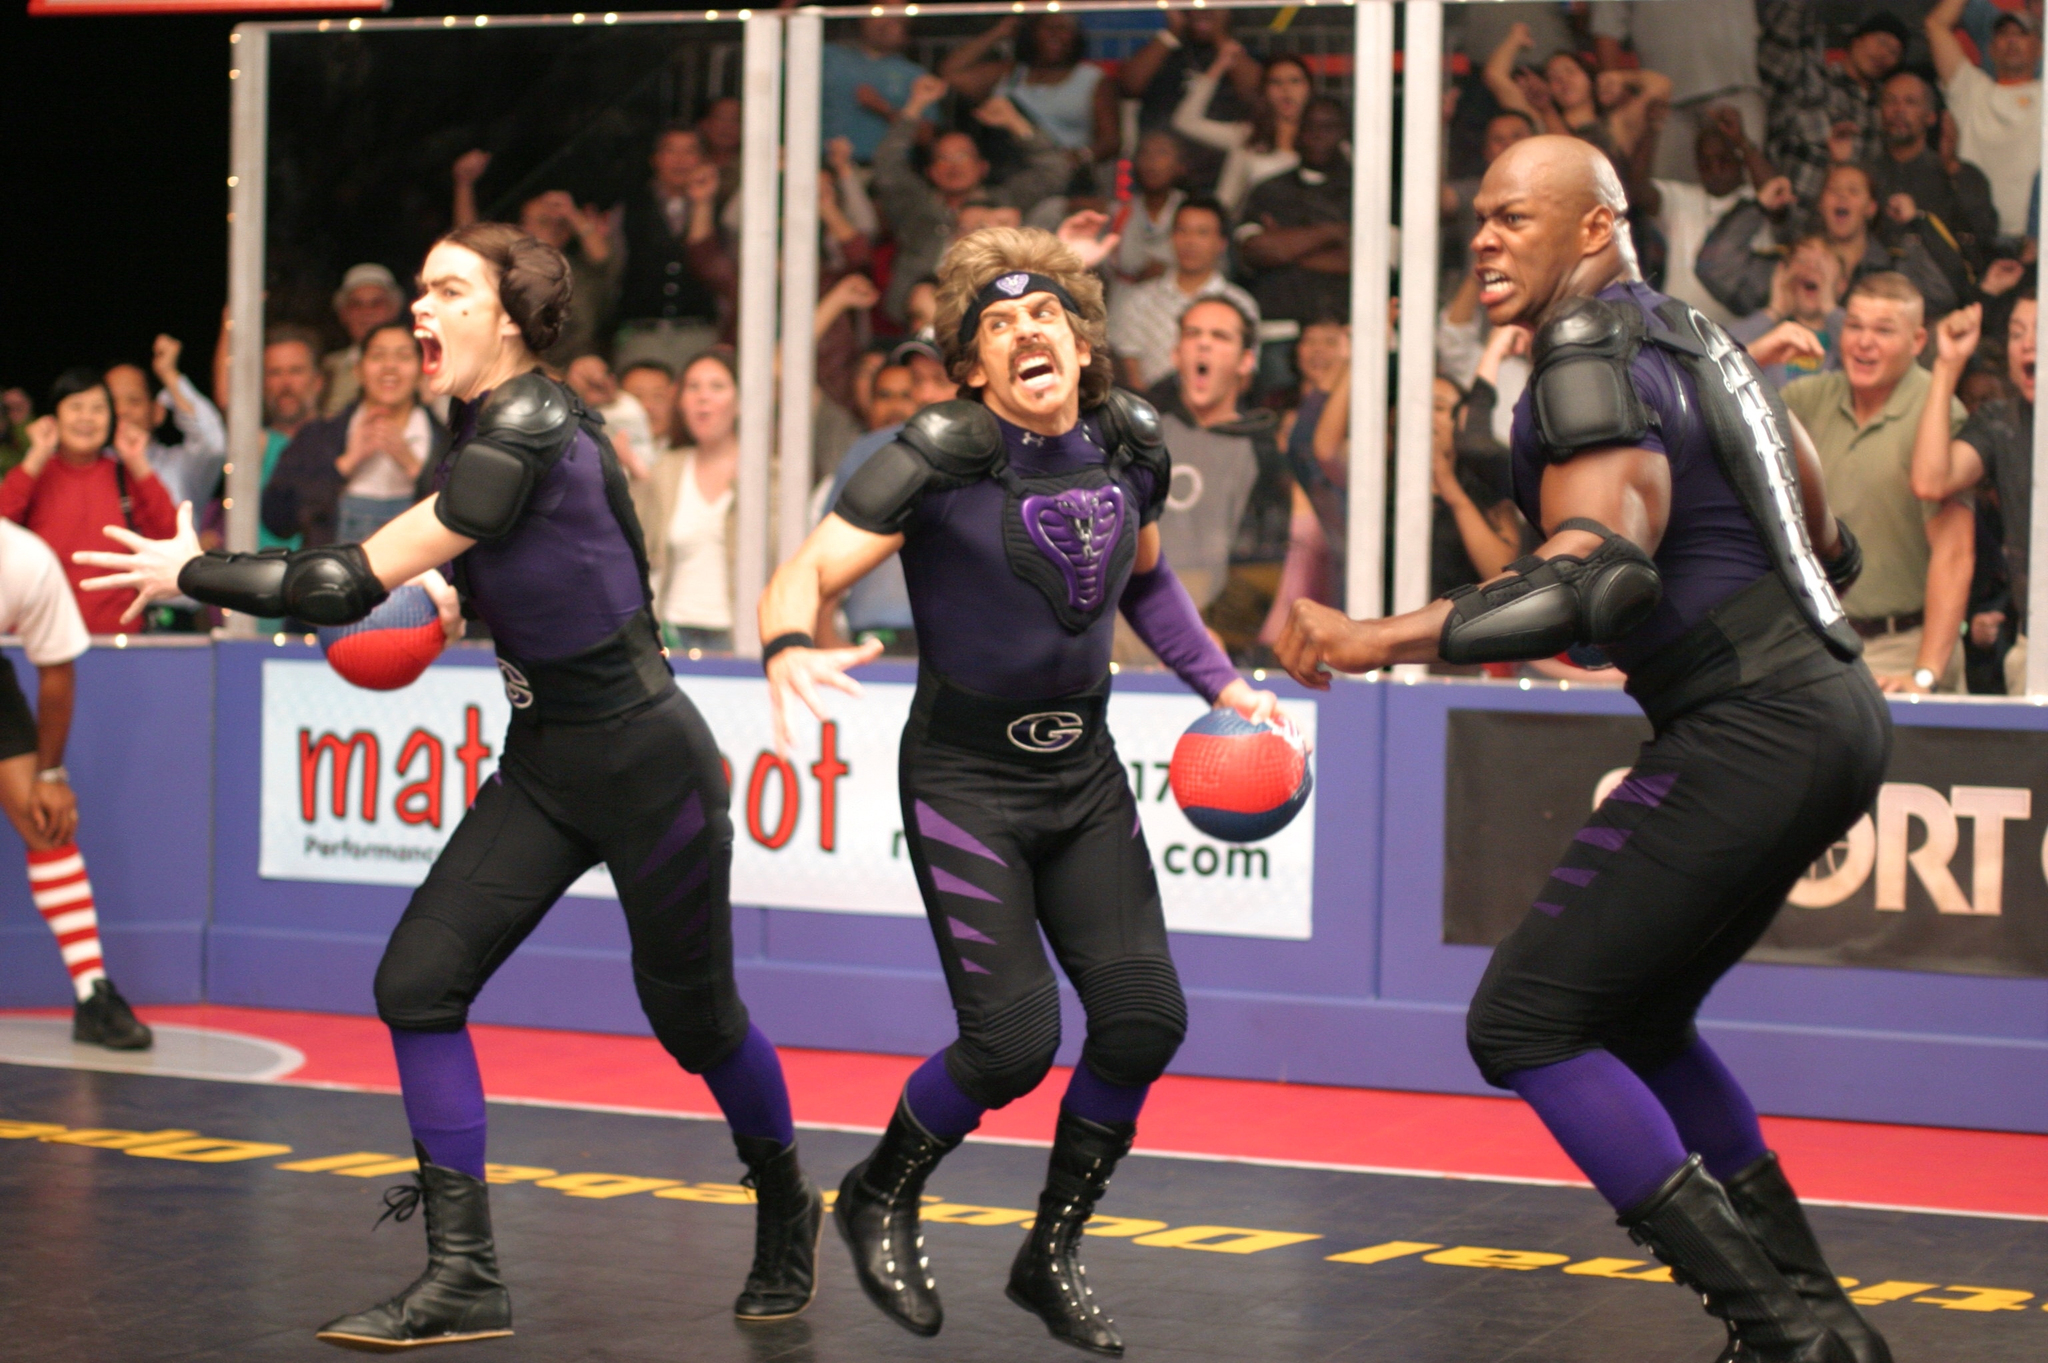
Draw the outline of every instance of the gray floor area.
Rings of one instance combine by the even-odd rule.
[[[123,1052],[72,1043],[70,1019],[0,1017],[0,1063],[192,1078],[267,1080],[290,1074],[304,1063],[304,1056],[294,1048],[270,1040],[173,1025],[154,1025],[155,1043],[148,1051]]]

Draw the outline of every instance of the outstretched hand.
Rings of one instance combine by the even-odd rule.
[[[1092,210],[1084,210],[1070,215],[1060,223],[1056,234],[1059,240],[1077,255],[1085,268],[1094,269],[1117,249],[1121,239],[1120,234],[1112,233],[1105,237],[1099,236],[1110,221],[1106,214]]]
[[[169,540],[149,540],[123,526],[108,525],[103,531],[111,539],[133,551],[126,554],[98,551],[78,551],[72,556],[77,563],[116,570],[108,575],[84,580],[80,585],[86,591],[134,590],[137,596],[120,617],[123,623],[136,619],[151,602],[179,596],[178,579],[185,564],[202,552],[193,528],[191,503],[183,501],[176,511],[176,532]]]
[[[792,647],[777,653],[767,666],[774,740],[779,754],[786,758],[795,750],[788,717],[789,696],[793,694],[822,722],[828,719],[818,689],[826,686],[857,698],[863,693],[859,682],[845,674],[847,670],[873,661],[884,650],[881,641],[872,639],[858,646],[827,649]]]

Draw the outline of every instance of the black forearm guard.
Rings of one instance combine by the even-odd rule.
[[[1560,556],[1546,560],[1531,555],[1510,564],[1509,575],[1486,585],[1461,587],[1448,595],[1454,606],[1440,634],[1439,657],[1456,664],[1528,660],[1552,656],[1578,644],[1606,645],[1619,641],[1643,622],[1661,599],[1661,580],[1653,561],[1636,545],[1593,521],[1576,518],[1560,523],[1558,530],[1579,529],[1607,536],[1601,546],[1586,557]]]
[[[1859,578],[1864,566],[1863,554],[1860,545],[1847,524],[1838,518],[1836,524],[1840,542],[1836,556],[1823,564],[1828,580],[1838,594],[1846,594]]]
[[[284,615],[282,589],[288,566],[287,552],[280,549],[255,554],[208,552],[189,560],[180,572],[177,585],[182,593],[199,601],[256,616],[274,617]]]
[[[193,599],[258,616],[289,616],[320,627],[350,624],[369,614],[389,594],[372,571],[361,544],[345,544],[290,553],[274,550],[258,554],[207,553],[189,561],[180,572],[178,588]]]

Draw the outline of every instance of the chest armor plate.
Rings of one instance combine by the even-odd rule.
[[[1002,524],[1004,548],[1012,570],[1044,595],[1063,629],[1078,636],[1092,626],[1114,600],[1136,557],[1138,499],[1133,489],[1099,465],[1060,474],[1024,476],[1006,468],[995,475],[1007,492]]]

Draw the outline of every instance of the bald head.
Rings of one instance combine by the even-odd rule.
[[[1472,244],[1475,271],[1481,283],[1480,299],[1493,324],[1535,324],[1563,298],[1596,292],[1613,281],[1639,277],[1625,219],[1629,207],[1619,178],[1605,154],[1579,137],[1544,135],[1512,144],[1488,169],[1474,205],[1481,224]]]

